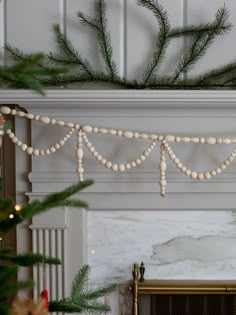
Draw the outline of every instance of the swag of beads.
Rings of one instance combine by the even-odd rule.
[[[28,155],[39,156],[49,155],[59,150],[70,138],[75,132],[77,135],[77,146],[76,150],[77,160],[77,166],[76,170],[80,181],[84,181],[84,176],[83,159],[84,155],[83,144],[91,154],[100,164],[114,172],[122,172],[127,171],[143,163],[153,150],[158,142],[160,146],[160,161],[159,165],[160,173],[160,192],[161,196],[165,196],[167,183],[166,180],[166,171],[167,167],[166,160],[166,155],[172,161],[179,171],[193,179],[203,181],[208,180],[224,171],[233,161],[236,155],[236,147],[232,152],[223,162],[214,169],[203,172],[198,172],[188,169],[180,160],[173,151],[170,144],[174,142],[181,143],[197,143],[213,145],[216,144],[232,144],[236,143],[236,138],[197,137],[183,137],[172,135],[161,135],[150,133],[144,133],[126,130],[109,129],[90,125],[81,125],[77,123],[58,120],[44,116],[36,115],[7,107],[8,106],[1,106],[0,111],[3,115],[12,115],[32,120],[38,121],[45,124],[57,125],[68,129],[63,138],[51,146],[45,149],[40,149],[29,146],[21,141],[10,128],[6,130],[6,133],[13,143],[17,145],[21,150],[26,152]],[[150,145],[137,157],[134,160],[118,164],[116,164],[108,160],[99,153],[88,138],[88,133],[108,134],[114,136],[122,137],[130,139],[143,139],[151,141]]]

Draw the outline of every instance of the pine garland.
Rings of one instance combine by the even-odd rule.
[[[106,4],[105,0],[95,0],[95,16],[91,17],[79,11],[77,15],[81,24],[89,28],[96,33],[100,49],[100,53],[105,65],[105,71],[95,71],[89,61],[75,48],[70,40],[60,29],[59,25],[54,26],[55,39],[58,46],[58,51],[49,53],[44,64],[43,70],[53,70],[43,77],[40,77],[41,73],[34,72],[34,78],[43,86],[61,86],[91,84],[99,84],[122,88],[131,89],[180,89],[231,88],[235,87],[236,79],[236,62],[232,62],[228,64],[212,70],[196,77],[190,77],[183,79],[182,74],[194,68],[199,60],[203,57],[218,35],[219,36],[224,35],[231,30],[232,25],[229,21],[229,12],[224,5],[216,13],[214,20],[205,24],[193,25],[189,25],[182,27],[172,28],[168,18],[168,14],[160,4],[158,0],[137,0],[137,5],[145,8],[152,12],[157,21],[158,29],[151,60],[146,64],[141,80],[130,80],[119,75],[117,66],[113,58],[113,49],[111,43],[111,35],[107,27],[106,8]],[[173,73],[162,75],[159,70],[161,65],[165,60],[166,51],[172,39],[180,38],[181,37],[188,37],[190,42],[190,46],[177,65]],[[26,60],[29,56],[18,49],[7,45],[7,49],[15,60],[20,63]],[[20,88],[28,84],[30,88],[34,88],[38,87],[36,82],[22,84],[14,77],[14,81],[9,85]],[[56,72],[57,66],[66,68],[68,72]],[[50,63],[55,66],[50,68]]]

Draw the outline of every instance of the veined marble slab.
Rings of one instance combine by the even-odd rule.
[[[87,223],[88,243],[88,263],[92,267],[91,282],[96,283],[113,282],[124,283],[132,278],[132,263],[144,261],[146,268],[145,278],[149,279],[153,278],[160,279],[236,279],[236,211],[195,211],[88,211]]]

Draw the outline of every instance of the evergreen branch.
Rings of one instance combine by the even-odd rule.
[[[67,299],[62,299],[64,300],[54,301],[49,301],[49,312],[54,312],[71,313],[77,313],[75,312],[81,313],[82,311],[82,310],[78,305],[74,305],[72,302]]]
[[[35,265],[40,264],[53,264],[57,265],[61,263],[60,259],[51,257],[48,257],[40,254],[28,253],[20,253],[22,254],[14,255],[10,255],[0,254],[0,260],[4,260],[18,265],[26,267]]]
[[[73,303],[75,299],[75,298],[79,296],[84,288],[87,282],[89,277],[90,269],[88,265],[84,265],[80,270],[75,276],[72,284],[71,291],[71,297]]]
[[[152,77],[154,72],[158,70],[162,61],[163,61],[166,50],[169,42],[168,35],[168,34],[170,30],[170,25],[168,19],[167,13],[159,3],[155,0],[139,0],[137,1],[138,5],[145,7],[153,12],[153,13],[157,19],[159,26],[159,32],[156,40],[155,49],[153,53],[152,61],[148,64],[144,72],[144,85],[146,85]]]
[[[173,82],[177,80],[179,78],[180,74],[187,70],[191,69],[191,67],[195,65],[198,60],[204,55],[216,36],[224,34],[224,33],[228,30],[224,28],[229,24],[227,24],[227,20],[229,15],[228,11],[225,6],[224,6],[217,11],[216,15],[215,20],[212,24],[216,26],[215,27],[210,33],[198,33],[200,34],[194,36],[194,40],[192,45],[189,49],[186,55],[182,59],[177,67],[177,68],[174,75]]]
[[[203,34],[210,33],[215,30],[215,24],[213,23],[208,23],[206,24],[201,24],[196,26],[194,25],[188,25],[183,27],[179,27],[171,29],[168,35],[169,38],[175,38],[185,36],[194,36],[200,33]],[[230,23],[226,23],[228,24],[222,26],[222,30],[225,32],[227,32],[231,30],[232,29],[232,25]]]
[[[113,58],[113,52],[111,44],[111,38],[110,34],[107,30],[107,20],[105,16],[106,9],[106,5],[104,0],[96,0],[95,4],[96,6],[96,19],[93,19],[87,16],[83,13],[82,12],[78,12],[78,16],[82,24],[95,30],[97,34],[99,42],[100,50],[100,51],[105,62],[108,73],[111,78],[111,82],[115,80],[117,76],[117,68],[115,63],[112,58]]]
[[[2,303],[0,305],[0,314],[3,315],[8,315],[9,313],[7,307],[8,306]]]
[[[107,20],[105,16],[106,9],[106,5],[104,0],[96,0],[96,7],[98,15],[97,19],[99,20],[101,33],[99,33],[101,37],[100,38],[100,44],[101,52],[104,58],[105,62],[106,63],[108,72],[113,80],[114,80],[117,75],[117,69],[115,64],[113,60],[112,61],[113,51],[111,44],[111,37],[107,30]]]
[[[90,290],[87,291],[80,294],[81,298],[83,298],[85,300],[92,300],[97,299],[104,296],[104,294],[108,294],[114,292],[114,291],[117,287],[117,285],[115,284],[111,284],[103,287]]]
[[[197,83],[201,84],[202,83],[206,83],[212,80],[215,81],[235,72],[236,70],[236,61],[235,63],[231,63],[216,69],[210,71],[206,73],[201,76],[200,77]]]
[[[70,61],[73,61],[73,64],[77,64],[79,66],[90,76],[92,76],[92,71],[93,73],[91,66],[87,60],[85,59],[83,60],[76,49],[73,46],[71,42],[66,36],[66,35],[61,32],[60,27],[58,24],[54,26],[54,30],[56,38],[57,43],[61,51],[68,57]],[[67,64],[72,64],[71,62],[69,63],[66,62],[66,58],[62,56],[54,54],[51,51],[48,56],[49,59],[54,62],[69,65]]]

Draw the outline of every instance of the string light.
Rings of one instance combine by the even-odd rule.
[[[17,212],[20,211],[21,211],[22,207],[19,205],[17,203],[14,207]]]
[[[15,218],[14,217],[14,214],[10,214],[9,217],[11,219]]]

